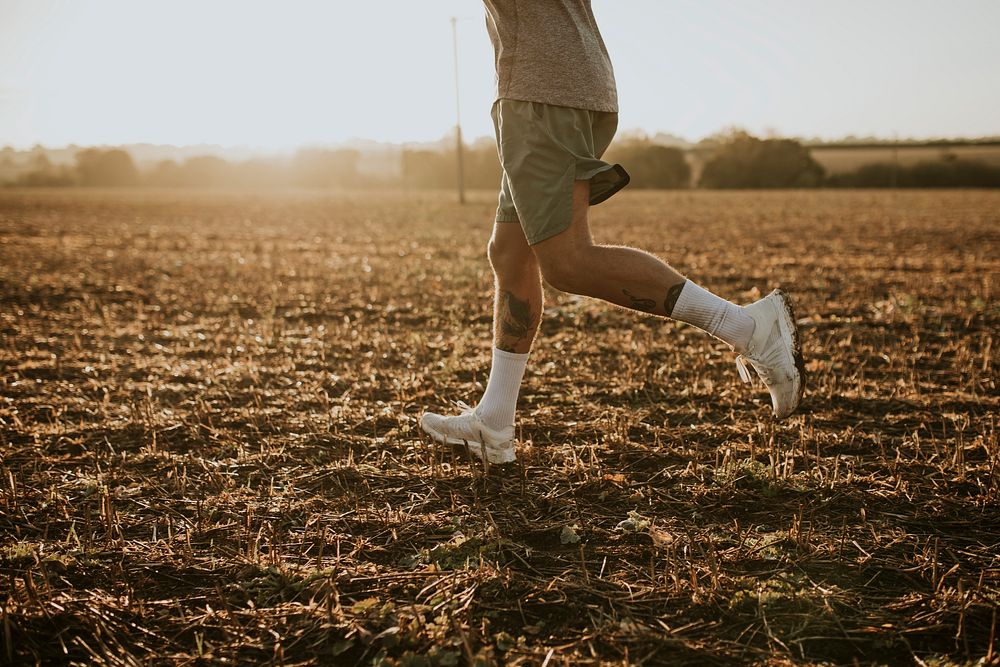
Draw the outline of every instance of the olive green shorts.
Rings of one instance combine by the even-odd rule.
[[[590,206],[603,202],[628,184],[629,176],[620,165],[607,163],[600,159],[617,130],[617,114],[500,98],[495,102],[491,111],[503,174],[496,217],[497,223],[520,222],[528,243],[534,245],[566,230],[572,221],[572,193],[574,180],[590,180]]]

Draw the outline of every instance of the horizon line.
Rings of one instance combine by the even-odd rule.
[[[356,143],[405,148],[409,145],[428,145],[453,143],[453,137],[445,135],[437,139],[395,141],[374,139],[366,137],[352,137],[341,140],[316,140],[281,146],[256,145],[248,143],[224,143],[204,141],[189,143],[180,143],[145,141],[47,144],[40,142],[29,144],[8,143],[0,141],[0,151],[30,152],[38,149],[58,151],[76,148],[122,148],[132,146],[146,146],[182,149],[204,147],[225,150],[243,150],[266,154],[292,153],[305,149],[340,147]],[[979,143],[1000,142],[1000,133],[974,136],[962,135],[939,135],[892,137],[881,135],[859,135],[849,134],[834,138],[817,136],[813,137],[766,132],[756,133],[736,126],[692,140],[684,136],[661,130],[652,133],[639,128],[620,130],[616,139],[631,139],[640,138],[651,140],[662,134],[678,142],[692,146],[735,131],[743,131],[753,136],[765,139],[792,139],[811,146],[854,144],[880,144]],[[494,137],[484,134],[463,141],[463,145],[470,146],[487,141],[494,142]]]

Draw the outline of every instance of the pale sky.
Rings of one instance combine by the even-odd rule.
[[[436,140],[454,126],[455,106],[450,16],[458,17],[462,121],[466,138],[493,134],[488,112],[492,101],[493,61],[480,0],[0,0],[0,144],[26,148],[33,144],[208,143],[276,148],[361,138],[395,142]],[[1000,135],[1000,0],[592,0],[614,66],[621,105],[619,128],[670,132],[694,140],[729,126],[793,136],[837,138],[852,134],[909,137]]]

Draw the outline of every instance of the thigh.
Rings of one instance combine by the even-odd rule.
[[[593,245],[592,235],[589,226],[589,207],[590,183],[586,180],[576,180],[573,185],[571,222],[568,228],[563,232],[531,246],[536,256],[542,264],[564,261],[569,259],[577,252],[582,249]]]

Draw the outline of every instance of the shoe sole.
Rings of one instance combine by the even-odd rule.
[[[785,414],[777,417],[784,418],[794,413],[800,405],[804,394],[806,375],[793,305],[788,294],[781,290],[775,290],[781,303],[778,320],[779,329],[783,338],[790,341],[791,345],[794,364],[797,375],[795,379],[797,383],[795,403]]]
[[[504,464],[516,461],[516,452],[514,447],[499,448],[474,441],[471,442],[463,439],[449,437],[421,422],[421,429],[437,442],[444,444],[464,447],[468,453],[481,461],[485,460],[492,464]]]

